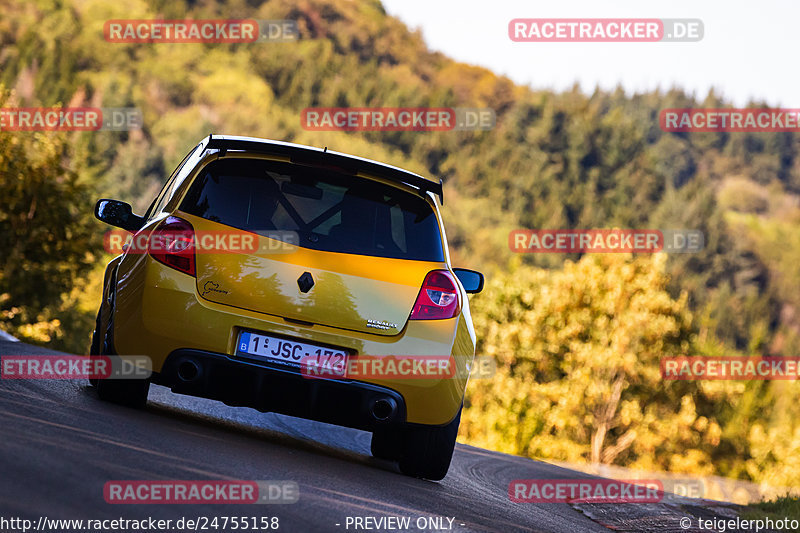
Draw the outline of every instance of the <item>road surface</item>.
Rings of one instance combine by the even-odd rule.
[[[92,388],[82,381],[0,380],[0,518],[49,519],[168,519],[235,516],[278,517],[279,531],[300,532],[366,531],[354,528],[354,517],[410,517],[412,531],[426,531],[489,532],[535,531],[576,533],[617,531],[693,531],[679,527],[679,518],[732,513],[734,509],[703,500],[688,500],[667,504],[619,504],[513,503],[508,498],[508,485],[514,479],[590,478],[586,475],[537,461],[502,454],[458,444],[448,477],[437,483],[403,477],[393,463],[371,458],[369,433],[242,408],[234,408],[215,402],[172,394],[167,388],[152,386],[147,409],[138,411],[101,402]],[[280,505],[113,505],[104,501],[103,486],[111,480],[290,480],[299,484],[299,502]],[[0,340],[0,355],[45,355],[58,353],[21,343]],[[0,531],[14,530],[0,521]],[[399,531],[385,528],[368,531]]]

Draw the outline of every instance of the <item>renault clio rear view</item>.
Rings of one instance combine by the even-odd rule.
[[[233,406],[244,406],[373,432],[371,449],[375,457],[397,461],[403,474],[435,480],[446,476],[454,448],[475,341],[467,294],[481,291],[484,277],[479,272],[452,268],[439,207],[442,197],[442,183],[391,166],[318,148],[252,138],[209,135],[186,156],[143,216],[135,215],[127,203],[106,199],[98,201],[95,213],[99,219],[133,234],[125,252],[108,263],[92,346],[92,355],[148,355],[155,371],[148,380],[102,380],[95,382],[101,399],[136,407],[145,405],[151,382],[168,387],[174,392],[218,400]],[[400,357],[417,361],[434,356],[447,358],[455,367],[449,375],[421,375],[412,379],[375,375],[330,375],[311,379],[302,361],[334,361],[335,365]],[[218,236],[237,235],[238,248]]]

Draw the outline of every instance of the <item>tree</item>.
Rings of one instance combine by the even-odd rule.
[[[691,349],[692,329],[686,294],[674,300],[667,291],[664,255],[642,258],[609,254],[594,254],[564,265],[563,270],[551,272],[524,267],[507,275],[498,275],[474,302],[475,326],[482,332],[477,353],[496,357],[499,371],[492,380],[472,382],[462,424],[468,440],[513,453],[536,457],[621,464],[711,472],[710,453],[719,440],[720,427],[697,410],[704,403],[702,390],[694,382],[666,382],[661,379],[659,362],[662,357],[689,355]]]
[[[45,311],[61,302],[62,295],[71,290],[76,280],[88,270],[94,259],[91,251],[98,246],[98,235],[91,223],[93,203],[89,190],[73,169],[75,162],[69,160],[68,144],[61,134],[14,132],[0,132],[0,196],[3,200],[0,210],[0,302],[4,309],[0,318],[0,327],[13,332],[22,325],[46,322],[37,328],[21,330],[24,337],[26,331],[34,335],[34,340],[50,340],[50,335],[59,325],[55,317],[48,317]],[[0,85],[0,108],[10,96]]]

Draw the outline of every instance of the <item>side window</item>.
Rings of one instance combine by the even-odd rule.
[[[185,178],[194,166],[195,158],[204,151],[200,149],[202,142],[190,151],[167,180],[163,188],[146,213],[145,218],[149,221],[162,211],[177,187]]]

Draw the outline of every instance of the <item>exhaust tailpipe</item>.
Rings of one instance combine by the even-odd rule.
[[[394,416],[397,410],[397,403],[392,397],[388,397],[386,398],[381,398],[373,402],[370,411],[371,415],[378,421],[384,421]]]
[[[180,363],[177,370],[178,376],[182,381],[187,382],[191,382],[195,380],[200,374],[200,368],[196,362],[192,360],[185,360]]]

